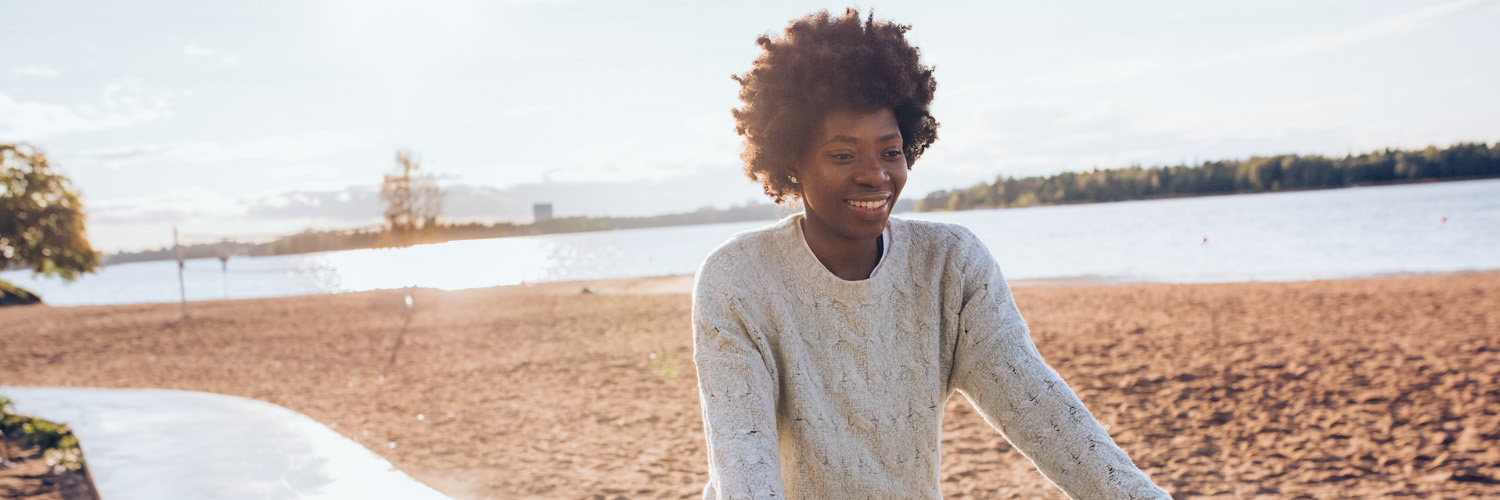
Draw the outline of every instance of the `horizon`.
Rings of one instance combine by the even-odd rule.
[[[665,1],[605,5],[586,1],[428,4],[324,2],[212,6],[167,1],[127,6],[91,1],[81,9],[38,2],[19,3],[0,25],[0,43],[22,49],[0,53],[0,142],[28,142],[43,150],[83,195],[91,243],[105,253],[170,246],[172,225],[189,234],[236,238],[379,224],[378,186],[399,148],[413,151],[448,191],[444,220],[529,223],[532,203],[551,202],[560,217],[638,217],[769,202],[741,172],[730,109],[739,105],[731,75],[747,71],[758,50],[753,39],[819,8],[842,9],[838,4],[793,2],[734,5]],[[908,200],[1005,176],[1047,176],[1067,171],[1184,164],[1284,154],[1340,156],[1388,148],[1409,149],[1500,140],[1500,97],[1489,91],[1500,81],[1500,67],[1471,63],[1500,57],[1500,1],[1460,0],[1451,2],[1265,2],[1206,6],[1169,1],[1125,6],[1100,2],[1076,9],[1044,5],[890,3],[874,6],[875,16],[913,26],[909,35],[940,82],[932,113],[943,123],[938,141],[916,166],[902,197]]]
[[[945,212],[989,209],[1030,208],[1076,204],[1098,204],[1123,203],[1194,197],[1249,195],[1331,190],[1378,186],[1389,186],[1438,182],[1456,182],[1494,180],[1494,177],[1468,177],[1446,178],[1422,177],[1381,182],[1313,187],[1285,188],[1263,191],[1208,192],[1188,194],[1171,194],[1118,200],[1051,203],[1042,202],[1015,207],[1002,206],[952,209],[946,208],[919,208],[920,196],[901,196],[891,215],[925,212]],[[780,206],[768,199],[749,201],[724,207],[705,206],[690,210],[655,214],[618,216],[614,215],[572,215],[556,216],[551,219],[644,219],[688,215],[709,211],[724,212],[749,208],[773,208],[783,215],[801,210],[794,200]],[[389,228],[384,224],[331,227],[306,227],[299,231],[276,234],[264,234],[187,244],[183,248],[227,243],[261,245],[302,234],[317,233],[379,233]],[[1273,154],[1231,159],[1205,159],[1193,165],[1134,165],[1095,169],[1091,171],[1123,171],[1138,168],[1147,170],[1183,167],[1194,169],[1218,162],[1241,162],[1255,159],[1288,156],[1310,157],[1315,155],[1277,155]],[[462,220],[440,217],[437,228],[449,229],[475,225],[494,227],[506,224],[521,227],[541,223],[536,220],[521,221],[472,219]],[[1321,156],[1336,160],[1375,154],[1398,152],[1418,152],[1433,148],[1440,150],[1466,144],[1482,145],[1500,149],[1500,142],[1490,143],[1462,142],[1418,149],[1400,149],[1390,148],[1348,153],[1343,156]],[[703,224],[736,224],[744,221],[735,220],[726,222],[669,223],[611,229],[574,230],[523,235],[493,236],[481,238],[538,236],[571,233],[637,229]],[[105,257],[166,251],[173,247],[170,243],[160,247],[120,250],[100,253]],[[993,178],[971,185],[935,189],[927,194],[961,191],[982,184],[992,184],[1002,179]],[[461,241],[475,238],[444,239],[417,244],[421,245]],[[1050,179],[1057,174],[1013,178],[1020,181],[1032,178]],[[1074,173],[1086,174],[1090,171],[1080,170]]]

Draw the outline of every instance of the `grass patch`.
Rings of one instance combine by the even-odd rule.
[[[26,305],[40,303],[41,299],[33,293],[0,279],[0,306],[11,305]]]
[[[657,374],[668,379],[674,379],[678,377],[680,370],[680,366],[676,355],[669,350],[661,348],[660,352],[653,352],[648,355]]]
[[[8,460],[12,454],[9,442],[28,442],[43,450],[45,462],[56,473],[71,472],[83,469],[84,464],[79,443],[67,425],[15,414],[13,410],[13,401],[0,395],[0,446],[4,446],[2,459]]]

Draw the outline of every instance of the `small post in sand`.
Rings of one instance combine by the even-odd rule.
[[[229,299],[227,279],[228,281],[227,267],[227,263],[232,255],[233,251],[230,247],[230,243],[228,239],[224,239],[216,248],[216,252],[217,256],[221,262],[222,272],[221,279],[223,290],[223,295],[225,300]]]
[[[178,264],[179,284],[181,296],[181,310],[183,319],[187,319],[189,316],[186,302],[184,272],[185,264],[184,255],[184,251],[180,244],[178,227],[173,226],[174,244],[174,253]]]
[[[405,321],[401,330],[397,337],[387,362],[381,372],[381,381],[385,376],[393,366],[396,361],[399,352],[404,342],[404,337],[411,322],[414,311],[413,296],[414,286],[406,288],[405,298],[406,314]]]

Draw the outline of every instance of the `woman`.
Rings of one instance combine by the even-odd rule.
[[[889,218],[913,163],[936,138],[937,123],[929,113],[936,81],[904,38],[905,26],[865,19],[851,9],[836,19],[824,11],[791,22],[782,38],[760,37],[763,52],[750,72],[737,77],[744,106],[733,111],[745,141],[746,172],[778,203],[795,198],[805,210],[772,226],[736,235],[707,257],[697,275],[693,301],[695,352],[711,472],[704,499],[779,498],[939,498],[939,448],[944,403],[958,390],[1053,482],[1074,498],[1169,498],[1129,460],[1037,351],[990,252],[963,226]]]

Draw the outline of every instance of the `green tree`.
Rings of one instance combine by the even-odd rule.
[[[961,210],[990,207],[1021,207],[1042,204],[1119,201],[1170,196],[1283,191],[1408,181],[1500,177],[1500,147],[1481,143],[1460,143],[1441,149],[1435,146],[1413,151],[1387,149],[1356,155],[1351,153],[1342,158],[1329,158],[1316,155],[1279,155],[1236,160],[1206,161],[1198,165],[1157,166],[1147,169],[1135,164],[1127,168],[1078,172],[1066,171],[1052,176],[1016,178],[997,176],[992,183],[982,183],[966,188],[931,192],[916,204],[917,210]]]
[[[396,155],[397,173],[385,175],[381,190],[381,198],[388,205],[384,214],[387,224],[387,233],[377,242],[377,246],[408,246],[437,239],[439,227],[437,220],[441,213],[445,193],[437,184],[433,174],[420,172],[420,163],[407,151],[398,151]]]
[[[964,210],[969,208],[966,197],[966,192],[961,190],[953,190],[947,202],[946,208],[951,211]]]
[[[58,276],[65,280],[74,280],[82,273],[93,271],[98,266],[99,255],[86,239],[84,210],[68,178],[53,169],[42,151],[27,143],[0,144],[0,269],[18,266],[29,268],[35,273]]]

